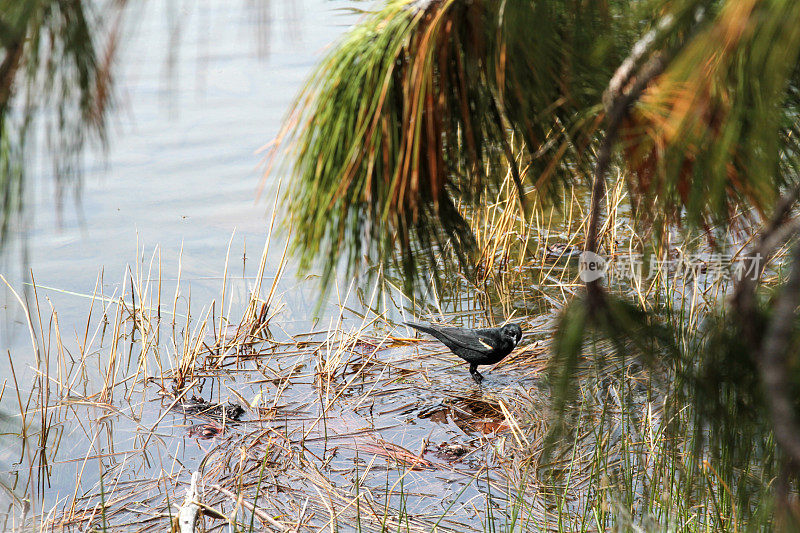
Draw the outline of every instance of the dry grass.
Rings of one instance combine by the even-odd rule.
[[[220,300],[204,303],[199,312],[188,288],[165,294],[159,249],[134,266],[113,294],[104,294],[100,278],[88,301],[86,324],[67,336],[43,288],[33,285],[34,302],[25,308],[37,380],[30,387],[15,380],[19,359],[8,354],[13,377],[1,394],[11,394],[19,412],[10,422],[23,447],[21,483],[6,490],[13,498],[5,528],[13,530],[99,530],[164,531],[177,515],[193,472],[199,472],[198,502],[203,530],[361,531],[418,531],[511,530],[600,531],[613,526],[669,524],[694,530],[721,523],[711,499],[724,496],[725,485],[715,481],[713,462],[701,467],[709,478],[706,494],[687,504],[680,490],[682,474],[696,468],[688,439],[678,444],[665,433],[663,377],[636,365],[614,363],[598,369],[589,356],[579,370],[577,399],[570,410],[573,430],[553,448],[547,446],[551,418],[546,372],[556,313],[580,288],[574,261],[552,258],[552,244],[578,246],[586,215],[580,199],[565,196],[562,211],[547,210],[537,203],[524,217],[512,206],[516,200],[510,179],[498,198],[473,220],[483,253],[484,275],[479,287],[456,286],[457,298],[439,295],[431,309],[437,320],[485,323],[513,316],[527,333],[521,347],[489,371],[485,387],[477,388],[458,359],[435,343],[414,338],[399,322],[413,310],[392,302],[408,302],[385,281],[384,292],[371,288],[359,311],[352,309],[353,285],[339,293],[339,313],[316,331],[290,335],[279,328],[283,306],[279,283],[287,258],[284,248],[272,285],[262,285],[272,236],[268,235],[247,301],[233,303],[226,266]],[[728,289],[726,280],[705,281],[696,274],[674,272],[660,279],[614,285],[645,304],[664,297],[687,311],[685,324],[694,327]],[[622,187],[610,187],[608,201],[611,214],[604,229],[606,248],[615,260],[638,252],[623,207]],[[223,408],[232,403],[244,408],[244,417]],[[612,347],[596,344],[593,349],[613,353]],[[205,401],[203,410],[193,409],[197,397]],[[671,254],[690,254],[677,246]]]

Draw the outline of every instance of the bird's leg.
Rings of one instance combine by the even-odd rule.
[[[470,373],[473,379],[476,383],[480,384],[483,379],[483,376],[478,372],[476,364],[471,364],[469,370]]]

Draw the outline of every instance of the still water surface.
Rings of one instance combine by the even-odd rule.
[[[60,203],[43,149],[29,167],[28,225],[3,252],[3,269],[20,293],[26,290],[23,273],[32,270],[37,285],[62,291],[40,289],[39,297],[49,297],[58,311],[62,328],[69,332],[84,321],[89,300],[68,293],[91,295],[101,273],[106,295],[121,287],[127,268],[139,259],[148,264],[156,248],[160,253],[165,291],[176,280],[180,255],[181,279],[190,284],[194,302],[208,302],[219,294],[229,240],[231,272],[242,276],[243,255],[249,258],[246,274],[252,275],[265,240],[274,193],[269,183],[258,201],[256,197],[263,171],[262,156],[256,151],[274,138],[290,105],[325,50],[357,17],[341,9],[349,4],[320,0],[290,0],[190,1],[157,0],[140,4],[129,13],[128,38],[119,59],[116,82],[119,104],[111,119],[110,148],[105,156],[95,151],[86,156],[80,193],[69,191]],[[297,285],[290,266],[281,290],[288,302],[286,323],[306,322],[314,294]],[[1,345],[5,348],[27,347],[28,335],[19,308],[6,293]],[[279,240],[274,246],[266,276],[277,269],[282,250]]]
[[[2,253],[1,271],[21,297],[33,300],[29,271],[34,277],[46,328],[52,302],[68,352],[74,349],[86,322],[92,293],[101,278],[100,292],[108,296],[120,291],[137,263],[148,265],[155,256],[154,277],[160,260],[164,294],[174,294],[180,263],[181,303],[200,307],[219,297],[228,249],[234,307],[246,298],[265,240],[274,196],[274,183],[268,183],[260,199],[255,198],[263,175],[261,147],[274,138],[293,99],[326,50],[357,18],[344,2],[317,0],[152,0],[132,7],[115,77],[118,104],[110,120],[110,144],[107,152],[91,151],[84,158],[80,192],[68,189],[61,202],[43,145],[28,166],[28,194],[22,227]],[[3,413],[19,413],[7,355],[12,357],[23,397],[31,388],[35,364],[24,314],[10,291],[3,287],[0,318],[0,346],[4,353],[0,364],[5,390],[0,406]],[[278,290],[285,306],[281,314],[281,326],[288,331],[308,329],[316,296],[314,284],[299,284],[290,264]],[[2,475],[2,485],[22,497],[25,464],[15,444],[8,447],[19,424],[13,416],[10,422],[2,421],[3,432],[11,434],[0,448],[0,464],[12,476]],[[74,472],[60,474],[58,467],[47,483],[52,497],[69,492],[74,484]],[[274,239],[264,279],[267,286],[278,267],[286,231]],[[60,456],[83,455],[87,444],[80,438],[72,444],[69,430],[61,444]],[[8,495],[0,486],[0,502],[8,502]]]
[[[16,522],[27,496],[37,517],[51,509],[78,527],[108,489],[100,481],[128,483],[147,494],[136,517],[117,514],[117,526],[165,507],[164,496],[181,497],[191,471],[202,469],[210,450],[248,449],[250,435],[266,430],[284,436],[293,453],[277,471],[270,500],[274,516],[289,516],[292,507],[310,501],[318,528],[327,516],[308,473],[310,464],[334,485],[348,487],[356,476],[377,495],[401,481],[405,496],[387,495],[385,504],[434,521],[445,514],[457,531],[478,527],[490,504],[487,466],[497,467],[493,449],[506,441],[489,439],[504,423],[497,399],[515,397],[522,386],[529,401],[536,396],[536,372],[508,366],[491,374],[487,391],[478,390],[461,364],[435,343],[418,348],[386,338],[351,341],[346,332],[360,321],[355,313],[334,340],[304,334],[325,329],[339,318],[338,306],[323,309],[320,325],[312,320],[319,291],[317,283],[298,280],[291,261],[280,279],[276,297],[283,304],[270,327],[273,343],[250,362],[226,364],[216,373],[200,375],[191,392],[209,401],[249,404],[245,420],[218,439],[202,437],[205,425],[175,411],[179,390],[169,380],[189,337],[214,345],[214,332],[183,331],[184,315],[171,329],[168,315],[177,288],[179,314],[191,309],[193,329],[214,300],[218,309],[227,261],[226,307],[237,322],[254,281],[273,209],[276,183],[267,183],[259,200],[255,197],[263,176],[261,148],[274,138],[291,103],[326,50],[358,17],[344,8],[362,4],[316,0],[153,0],[134,7],[115,79],[119,104],[112,118],[109,151],[89,153],[84,159],[81,192],[66,195],[61,203],[44,152],[31,162],[27,225],[3,252],[2,270],[19,295],[41,308],[40,353],[48,354],[51,381],[38,380],[25,316],[9,290],[3,295],[0,346],[11,354],[22,399],[34,391],[28,411],[49,419],[28,421],[29,433],[23,440],[16,391],[7,358],[0,358],[4,387],[0,416],[0,530]],[[96,292],[130,301],[130,280],[157,279],[160,264],[164,314],[154,349],[139,360],[145,328],[125,314],[120,335],[113,334],[118,307],[110,305],[104,318]],[[268,289],[279,268],[288,230],[279,215],[263,278]],[[436,300],[434,309],[457,310],[466,323],[477,319],[474,299],[461,303]],[[387,448],[414,458],[411,464],[385,462]],[[56,349],[53,308],[65,351]],[[345,296],[346,286],[330,291],[333,301]],[[295,333],[303,342],[279,342]],[[142,380],[140,360],[151,378]],[[417,472],[417,457],[429,465]],[[35,296],[27,271],[35,277]],[[502,476],[490,483],[506,486]]]
[[[269,456],[255,447],[264,430],[282,438],[269,499],[270,513],[288,520],[309,503],[308,518],[315,527],[325,526],[327,502],[317,497],[320,479],[326,490],[344,486],[343,509],[355,478],[395,515],[414,516],[428,526],[441,520],[457,531],[480,529],[481,520],[499,511],[492,499],[504,496],[509,481],[500,467],[508,429],[500,407],[521,396],[527,413],[538,408],[543,349],[534,343],[517,362],[492,371],[485,389],[477,388],[460,362],[438,344],[410,344],[398,327],[395,337],[348,336],[361,322],[356,311],[342,327],[337,306],[323,309],[320,325],[311,320],[319,292],[318,284],[297,279],[291,261],[278,285],[277,298],[283,305],[270,325],[271,338],[250,361],[210,348],[202,354],[219,366],[192,367],[193,387],[180,388],[170,381],[190,339],[216,345],[214,332],[185,331],[185,316],[170,327],[168,314],[177,289],[179,314],[191,309],[193,330],[214,300],[217,314],[227,261],[226,306],[236,324],[254,281],[273,208],[276,183],[267,183],[260,199],[255,199],[263,174],[261,147],[274,138],[291,103],[326,50],[358,17],[343,8],[364,4],[316,0],[154,0],[135,6],[115,81],[120,104],[111,120],[110,150],[86,155],[80,194],[67,195],[61,204],[44,154],[31,163],[27,226],[3,252],[2,271],[21,296],[42,309],[41,352],[49,355],[50,380],[38,378],[24,313],[8,290],[3,298],[0,346],[11,354],[23,399],[34,390],[28,411],[41,418],[28,422],[29,434],[22,440],[20,410],[7,359],[0,358],[5,387],[0,412],[0,530],[16,521],[27,496],[37,517],[50,510],[77,528],[94,520],[90,516],[113,481],[115,498],[133,486],[139,510],[109,506],[117,527],[148,515],[155,529],[166,522],[153,514],[181,496],[192,471],[200,469],[208,479],[230,450],[255,449],[257,462]],[[91,297],[100,278],[98,293],[130,300],[130,280],[160,279],[165,316],[148,332],[141,317],[110,305],[104,317],[101,301]],[[210,426],[175,409],[182,390],[214,402],[234,401],[249,406],[241,424],[229,426],[219,438],[203,436]],[[476,299],[443,296],[428,303],[434,313],[457,311],[463,324],[482,323]],[[279,215],[263,278],[268,288],[279,268],[288,231]],[[56,310],[65,353],[55,348],[52,308]],[[330,290],[333,301],[345,296],[347,280],[340,280],[340,291]],[[529,321],[526,329],[547,337],[547,330]],[[306,335],[331,328],[333,336]],[[36,296],[29,282],[28,271],[35,277]],[[381,323],[373,314],[363,322]]]

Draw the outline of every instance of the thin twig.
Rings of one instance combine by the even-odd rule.
[[[237,498],[235,494],[229,490],[216,484],[210,486],[215,490],[237,502],[241,503],[246,508],[252,512],[261,519],[280,531],[285,531],[289,528],[283,524],[275,520],[262,510],[258,509],[252,504],[246,500]]]

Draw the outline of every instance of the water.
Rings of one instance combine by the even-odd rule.
[[[28,193],[22,226],[3,251],[2,272],[20,296],[32,302],[33,294],[28,273],[32,271],[47,327],[51,301],[68,349],[74,349],[86,322],[90,299],[99,278],[104,295],[119,293],[137,262],[161,261],[164,294],[174,293],[180,263],[183,303],[190,297],[198,307],[219,296],[227,252],[230,245],[230,276],[243,278],[232,294],[234,306],[244,300],[265,241],[276,184],[269,182],[259,200],[256,195],[263,176],[262,157],[257,150],[275,137],[291,102],[327,48],[356,20],[355,15],[341,12],[346,3],[321,0],[208,0],[198,1],[152,0],[131,8],[115,79],[118,105],[110,120],[110,142],[107,154],[92,149],[84,159],[80,192],[58,191],[42,144],[27,168]],[[25,317],[12,292],[3,286],[0,346],[12,355],[23,396],[34,378],[34,361]],[[314,287],[297,283],[290,264],[278,292],[286,304],[282,324],[288,331],[308,329],[315,297]],[[1,404],[4,412],[18,413],[7,355],[0,363],[5,389]],[[280,261],[285,230],[280,216],[266,271],[267,285]],[[2,458],[3,465],[18,461],[11,453]],[[66,489],[71,482],[55,479],[56,485]]]
[[[256,197],[263,171],[258,149],[274,138],[291,102],[326,49],[356,18],[342,13],[343,3],[320,0],[262,0],[182,2],[150,1],[132,9],[127,40],[118,63],[116,82],[119,104],[110,121],[110,149],[105,158],[95,151],[86,157],[80,194],[68,192],[61,206],[41,147],[29,169],[28,228],[5,249],[4,272],[20,293],[24,290],[21,273],[31,269],[38,285],[86,295],[92,293],[98,276],[102,271],[107,294],[122,282],[128,265],[135,264],[138,253],[149,258],[158,246],[166,282],[176,278],[180,249],[183,280],[191,283],[192,297],[198,301],[210,300],[219,293],[228,244],[232,237],[230,257],[241,274],[242,254],[258,257],[264,242],[274,193],[268,184],[259,201]],[[6,297],[2,304],[11,306],[4,319],[1,345],[15,348],[28,338],[17,306]],[[81,323],[85,319],[86,301],[52,291],[45,294],[54,300],[64,326]],[[296,290],[290,293],[298,317],[309,309],[303,294]],[[276,246],[269,271],[276,269],[282,247]]]
[[[164,512],[162,483],[170,483],[169,498],[181,498],[186,474],[200,467],[211,480],[219,454],[257,448],[256,463],[273,453],[259,448],[258,437],[265,428],[283,436],[292,456],[275,458],[272,511],[276,517],[311,497],[317,526],[325,522],[317,491],[325,483],[346,486],[356,474],[373,494],[384,492],[389,505],[434,521],[453,502],[446,523],[474,522],[481,514],[470,501],[484,502],[482,480],[474,481],[493,453],[484,436],[504,425],[497,401],[480,395],[464,368],[453,369],[454,357],[376,338],[348,337],[358,317],[338,325],[338,305],[324,309],[319,325],[311,317],[320,292],[317,283],[299,280],[291,259],[278,283],[275,300],[282,305],[270,330],[272,340],[333,326],[343,330],[332,337],[309,336],[307,346],[265,343],[259,357],[200,377],[187,396],[249,404],[243,424],[206,439],[216,422],[181,414],[171,380],[142,382],[137,361],[146,360],[148,376],[171,375],[188,338],[214,344],[215,333],[192,330],[208,311],[218,314],[223,286],[234,323],[248,301],[273,210],[278,174],[264,184],[261,148],[276,136],[292,101],[325,51],[358,17],[341,9],[351,4],[318,0],[160,1],[133,7],[115,79],[118,105],[110,121],[110,150],[86,153],[79,192],[58,190],[42,147],[28,169],[28,200],[21,230],[3,251],[3,273],[14,288],[4,290],[0,343],[12,358],[0,358],[4,387],[0,407],[0,466],[0,530],[14,526],[29,502],[32,516],[53,510],[80,528],[102,494],[125,496],[132,488],[141,504]],[[100,299],[123,296],[132,307],[131,280],[154,291],[161,282],[162,322],[150,331],[119,308]],[[279,271],[288,228],[279,214],[267,259],[262,298]],[[25,316],[14,292],[33,310],[41,369],[50,368],[50,381],[39,376]],[[491,377],[496,391],[515,391],[519,381],[512,370]],[[144,519],[111,506],[108,519],[115,529],[128,529],[124,522]],[[440,302],[442,307],[476,313],[474,304]],[[177,326],[170,327],[172,303],[177,290]],[[216,501],[208,491],[209,504],[230,510],[230,502]],[[308,461],[326,477],[309,477]],[[27,405],[28,419],[21,420],[19,401]],[[142,335],[156,340],[142,351]],[[384,485],[400,482],[400,495]],[[191,304],[192,323],[184,329]],[[244,476],[252,493],[253,476]],[[336,302],[345,295],[331,291]]]
[[[325,500],[317,497],[318,490],[334,490],[337,505],[346,507],[355,475],[375,497],[371,504],[410,513],[424,530],[447,511],[445,523],[458,530],[471,528],[490,513],[490,499],[503,498],[508,487],[496,452],[513,439],[499,402],[511,410],[520,397],[537,404],[544,349],[488,372],[488,391],[478,389],[459,360],[433,343],[418,348],[392,336],[412,333],[382,327],[381,318],[369,315],[361,332],[357,298],[349,298],[348,319],[339,323],[339,302],[349,287],[343,282],[317,324],[313,317],[320,289],[314,280],[298,280],[291,259],[277,285],[269,339],[256,347],[259,357],[239,359],[239,349],[221,350],[231,357],[213,370],[221,289],[235,325],[247,303],[267,234],[280,173],[264,184],[261,148],[276,136],[288,108],[324,52],[358,17],[342,10],[348,3],[317,0],[153,1],[134,7],[115,78],[119,104],[112,118],[109,152],[90,151],[85,157],[80,192],[60,197],[45,157],[31,162],[26,225],[3,252],[3,272],[15,290],[43,320],[37,339],[52,381],[38,376],[25,315],[10,289],[4,292],[0,345],[9,351],[23,404],[48,406],[46,412],[29,407],[28,434],[23,445],[17,393],[8,360],[0,358],[4,381],[0,423],[3,433],[0,486],[0,529],[14,523],[29,496],[34,515],[53,509],[76,527],[88,524],[100,494],[125,495],[133,489],[145,511],[165,511],[164,492],[175,502],[192,470],[205,468],[203,477],[225,483],[224,457],[236,457],[243,450],[258,450],[244,467],[271,458],[270,512],[284,520],[309,498],[309,520],[318,527],[325,524]],[[213,402],[235,401],[248,407],[243,424],[227,426],[219,436],[215,421],[182,414],[180,401],[196,395]],[[196,383],[183,399],[171,378],[189,342],[208,343],[187,382]],[[278,215],[267,260],[262,298],[280,269],[287,229],[284,217]],[[479,299],[452,297],[430,307],[459,313],[464,321],[484,324]],[[131,280],[149,290],[144,305],[154,305],[153,292],[161,282],[161,322],[149,330],[155,312],[142,312],[141,292],[131,299]],[[538,338],[547,336],[551,312],[528,322]],[[143,516],[119,512],[120,505],[108,509],[116,528]],[[102,300],[124,295],[136,318]],[[208,504],[231,511],[230,502],[208,490]],[[276,438],[281,454],[259,441],[264,430]],[[250,500],[256,498],[253,470],[243,476]],[[214,313],[209,332],[196,330],[205,313]],[[141,380],[139,361],[146,361],[150,381]],[[171,325],[172,303],[177,293],[175,325]],[[55,337],[57,320],[64,351]],[[291,337],[314,330],[324,334]]]
[[[39,352],[53,357],[38,367],[50,369],[52,382],[37,375],[24,314],[8,289],[3,300],[0,365],[3,380],[0,418],[0,529],[5,529],[24,508],[26,496],[38,516],[52,508],[55,516],[69,516],[73,528],[94,523],[102,495],[114,496],[109,518],[117,530],[169,509],[163,494],[178,502],[190,472],[202,469],[205,480],[235,489],[242,480],[244,501],[258,501],[259,469],[268,471],[264,509],[284,522],[324,527],[333,509],[350,510],[337,523],[352,528],[352,504],[360,500],[378,523],[385,508],[391,530],[404,522],[425,531],[441,517],[454,531],[479,528],[495,516],[507,524],[508,501],[525,482],[515,481],[526,461],[514,453],[540,449],[545,428],[547,390],[542,382],[553,315],[561,303],[550,297],[539,317],[525,319],[543,344],[531,344],[487,374],[485,389],[477,389],[455,357],[433,344],[419,346],[380,331],[380,319],[370,315],[366,334],[352,332],[353,319],[333,335],[307,336],[303,342],[280,343],[292,334],[327,328],[338,316],[327,312],[321,325],[310,318],[319,291],[316,284],[296,281],[291,261],[278,286],[278,299],[284,304],[257,356],[236,350],[216,352],[214,333],[182,330],[183,315],[171,329],[168,319],[147,332],[140,314],[125,316],[112,305],[104,318],[95,298],[92,321],[86,326],[91,294],[100,278],[99,293],[119,296],[132,278],[152,284],[158,269],[167,308],[177,290],[179,316],[192,306],[193,327],[220,295],[228,257],[227,305],[237,314],[246,302],[272,210],[274,181],[256,201],[262,174],[258,149],[274,137],[290,104],[324,50],[355,18],[334,12],[346,4],[318,1],[151,1],[136,7],[116,79],[120,104],[111,121],[111,148],[106,156],[91,151],[85,159],[81,192],[59,203],[43,150],[29,168],[28,224],[4,252],[2,273],[29,305],[35,296],[27,272],[33,272],[41,317]],[[216,422],[179,412],[181,391],[170,379],[188,341],[212,345],[199,351],[206,361],[192,367],[190,394],[215,402],[238,401],[249,406],[243,422],[220,429]],[[539,479],[530,479],[538,497],[522,498],[537,529],[557,515],[560,530],[562,505],[579,521],[584,500],[580,496],[558,501],[558,512]],[[287,228],[280,216],[266,268],[267,285],[278,272]],[[145,358],[152,381],[141,380],[137,358],[142,336],[153,340]],[[521,272],[519,293],[534,301],[548,295]],[[229,514],[235,506],[206,486],[206,503]],[[587,463],[576,484],[587,488],[595,468]],[[164,530],[164,515],[149,518],[150,529]],[[479,303],[458,308],[476,316]],[[54,337],[57,318],[65,352]],[[450,311],[461,304],[443,301],[436,304]],[[636,439],[636,445],[653,450],[656,445]]]

